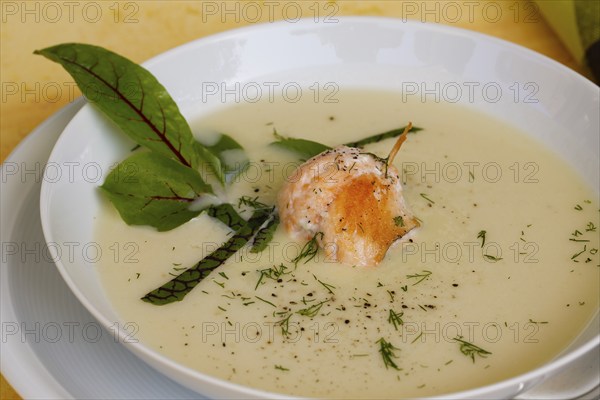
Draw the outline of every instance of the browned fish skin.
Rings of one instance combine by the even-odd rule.
[[[384,257],[389,247],[399,238],[419,225],[417,221],[407,208],[402,195],[402,188],[397,169],[379,157],[356,148],[342,146],[335,149],[321,153],[300,166],[293,176],[288,179],[278,195],[278,207],[281,221],[288,232],[296,239],[309,240],[319,232],[324,234],[319,236],[320,247],[324,248],[328,258],[350,265],[371,266],[377,265]]]

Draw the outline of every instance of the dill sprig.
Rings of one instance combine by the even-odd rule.
[[[273,207],[266,204],[259,201],[258,202],[258,197],[243,196],[239,198],[238,203],[238,208],[241,208],[241,206],[244,206],[252,208],[255,210],[264,210],[272,208]]]
[[[389,311],[388,322],[394,326],[395,330],[398,330],[398,326],[403,324],[403,322],[402,317],[404,313],[402,312],[396,313],[394,310],[390,309]]]
[[[417,274],[407,275],[405,276],[409,279],[419,279],[411,286],[414,286],[420,283],[429,277],[432,273],[432,272],[427,270],[423,270],[422,273]]]
[[[290,274],[291,271],[286,272],[287,267],[281,263],[279,267],[275,266],[265,269],[259,270],[260,276],[255,286],[255,291],[262,282],[264,278],[270,279],[276,281],[280,279],[283,275]]]
[[[486,233],[488,233],[484,230],[482,230],[478,233],[477,237],[478,239],[481,238],[482,240],[481,245],[482,249],[484,245],[486,240]]]
[[[497,257],[487,254],[483,254],[483,256],[487,259],[491,261],[496,262],[503,259],[502,257]]]
[[[400,371],[400,369],[394,361],[393,358],[398,358],[393,351],[400,350],[394,346],[389,342],[387,342],[384,338],[380,338],[376,343],[380,345],[379,351],[382,357],[384,364],[387,370],[390,367]]]
[[[296,313],[303,316],[313,317],[317,315],[324,304],[330,301],[329,299],[324,301],[323,301],[313,305],[307,308],[299,310]]]
[[[290,332],[289,333],[289,329],[290,319],[293,314],[294,313],[288,313],[286,317],[276,322],[275,323],[276,326],[280,326],[281,330],[283,336],[288,337]]]
[[[403,227],[405,226],[405,224],[402,216],[401,215],[394,217],[394,219],[393,219],[396,226]]]
[[[420,196],[425,199],[428,203],[433,204],[435,204],[435,201],[431,200],[426,193],[420,193]]]
[[[336,286],[326,283],[320,280],[313,274],[314,279],[318,281],[331,295],[335,294],[332,289],[336,289]]]
[[[302,248],[299,255],[292,260],[296,268],[300,261],[304,259],[305,264],[315,258],[319,248],[318,243],[319,235],[322,240],[324,235],[323,232],[317,232]]]
[[[475,362],[475,356],[477,355],[483,358],[487,358],[487,355],[491,355],[492,353],[486,350],[482,349],[482,348],[464,340],[459,336],[453,339],[460,344],[460,352],[466,356],[471,357],[472,361]]]

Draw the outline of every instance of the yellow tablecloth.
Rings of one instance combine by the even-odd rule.
[[[86,42],[106,47],[120,53],[137,62],[141,62],[166,50],[189,41],[215,33],[255,23],[285,19],[291,22],[298,17],[308,17],[323,21],[345,15],[385,16],[440,23],[484,33],[519,44],[548,56],[590,78],[590,73],[577,63],[543,19],[535,4],[524,0],[468,1],[356,1],[352,0],[322,1],[313,0],[257,1],[97,1],[78,2],[13,1],[1,0],[0,67],[1,100],[0,105],[0,159],[4,160],[19,142],[36,126],[80,94],[72,88],[72,80],[61,67],[32,54],[33,50],[64,42]],[[18,394],[2,376],[0,383],[0,399],[20,399]]]

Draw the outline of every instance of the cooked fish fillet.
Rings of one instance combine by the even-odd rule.
[[[357,148],[343,146],[324,152],[312,158],[300,166],[286,182],[278,194],[278,207],[281,221],[288,232],[296,239],[309,240],[321,231],[317,237],[319,244],[325,251],[329,259],[352,265],[369,266],[377,265],[384,257],[388,249],[393,243],[419,224],[404,202],[398,171],[392,164],[388,166],[385,160]]]

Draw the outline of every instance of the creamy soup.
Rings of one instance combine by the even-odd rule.
[[[398,93],[343,90],[336,94],[337,103],[315,102],[311,96],[293,104],[281,100],[229,105],[193,122],[194,133],[205,141],[215,140],[215,132],[227,133],[243,145],[252,163],[221,196],[235,205],[242,194],[257,198],[264,203],[274,204],[277,190],[299,162],[295,154],[267,145],[274,140],[273,130],[284,136],[309,139],[333,146],[403,126],[409,120],[424,130],[409,135],[394,162],[401,174],[406,202],[422,225],[391,247],[383,261],[377,267],[356,267],[328,262],[320,251],[310,262],[292,263],[304,244],[292,241],[280,225],[270,246],[258,255],[243,249],[201,282],[183,301],[159,307],[139,299],[217,248],[232,235],[228,227],[203,214],[173,231],[159,233],[147,227],[126,226],[107,200],[96,234],[101,246],[123,249],[119,257],[104,258],[98,270],[109,297],[124,323],[135,327],[134,338],[183,365],[236,383],[270,391],[301,396],[368,398],[395,398],[428,396],[473,388],[520,374],[543,364],[559,354],[586,325],[599,307],[598,197],[558,156],[506,123],[453,104],[405,102]],[[389,153],[393,139],[367,146],[367,150],[383,157]]]

